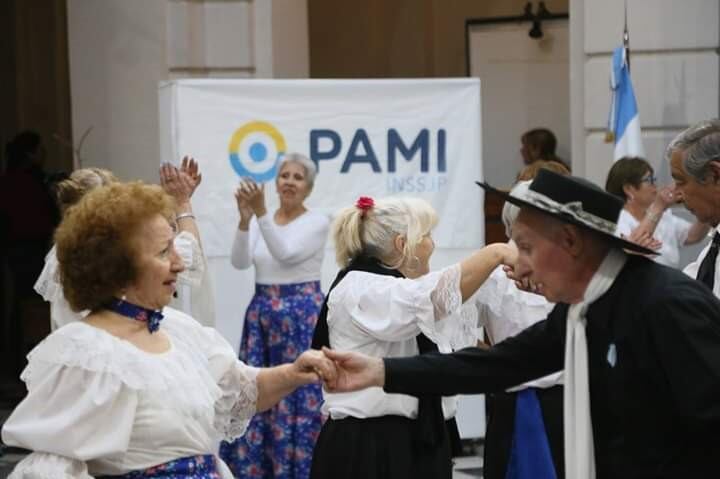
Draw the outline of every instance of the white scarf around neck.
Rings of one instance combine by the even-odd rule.
[[[567,315],[566,346],[564,364],[564,424],[565,470],[566,477],[576,479],[595,479],[596,475],[592,424],[591,420],[587,342],[586,333],[586,314],[588,307],[609,289],[627,260],[627,256],[623,251],[613,248],[606,256],[589,282],[582,301],[569,307]]]

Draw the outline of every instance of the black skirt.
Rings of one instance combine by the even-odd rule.
[[[484,459],[483,474],[485,479],[505,479],[512,445],[516,410],[516,393],[503,392],[486,395],[487,413],[487,426],[484,449]],[[560,384],[546,389],[536,389],[542,411],[543,419],[556,473],[558,479],[564,479],[563,434],[563,388]]]
[[[452,475],[452,465],[448,435],[446,430],[442,431],[444,437],[434,446],[422,444],[415,440],[415,420],[398,416],[384,416],[375,418],[359,419],[351,417],[337,420],[330,419],[324,424],[315,446],[310,477],[314,479],[404,479],[450,479]]]

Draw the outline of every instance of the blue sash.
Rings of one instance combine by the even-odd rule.
[[[508,467],[506,473],[506,479],[553,479],[557,478],[537,394],[533,388],[527,388],[517,393],[512,447]]]

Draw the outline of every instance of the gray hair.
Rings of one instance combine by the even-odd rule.
[[[502,220],[505,227],[506,235],[509,239],[511,237],[512,227],[518,216],[521,208],[506,200],[502,210]],[[526,181],[518,181],[513,187],[510,192],[513,197],[524,198],[528,190],[532,180]]]
[[[673,153],[677,151],[685,153],[682,163],[684,168],[690,176],[700,183],[704,183],[709,167],[709,163],[713,161],[720,161],[720,119],[704,120],[689,127],[674,138],[665,150],[665,157],[668,162],[671,158]]]
[[[280,161],[278,169],[278,176],[287,163],[296,163],[302,166],[305,171],[305,178],[308,183],[310,189],[312,190],[317,172],[317,165],[307,157],[299,153],[286,153]]]

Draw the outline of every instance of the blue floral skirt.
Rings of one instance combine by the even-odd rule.
[[[236,477],[259,478],[305,479],[309,477],[314,445],[322,425],[320,409],[322,398],[321,385],[312,384],[298,389],[269,410],[254,416],[244,436],[231,443],[221,442],[220,455],[229,466]],[[255,294],[247,310],[240,347],[239,358],[249,365],[261,367],[274,366],[293,362],[301,353],[309,348],[317,319],[324,298],[318,281],[285,285],[266,285],[256,284]]]
[[[214,455],[201,455],[181,458],[140,471],[134,471],[122,475],[110,476],[103,476],[98,479],[220,479],[221,476],[217,469],[216,460]]]

